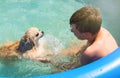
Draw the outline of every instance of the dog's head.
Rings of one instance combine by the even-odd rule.
[[[44,32],[39,30],[39,29],[35,27],[32,27],[28,29],[25,34],[20,41],[20,43],[18,47],[18,50],[23,53],[28,50],[32,49],[33,47],[37,46],[38,42],[41,37],[43,37],[44,33]]]

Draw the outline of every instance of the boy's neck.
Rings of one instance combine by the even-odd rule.
[[[87,45],[90,45],[95,41],[97,34],[94,35],[90,37],[92,38],[89,38],[87,43],[89,44]]]

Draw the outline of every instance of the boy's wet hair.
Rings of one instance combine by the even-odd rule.
[[[94,8],[90,6],[85,6],[87,7],[84,7],[78,10],[71,16],[70,21],[70,25],[75,24],[77,29],[80,30],[78,31],[82,33],[89,32],[93,34],[96,34],[100,29],[102,21],[102,19],[98,10],[99,9]]]

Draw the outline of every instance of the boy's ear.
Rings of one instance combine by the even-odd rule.
[[[92,36],[92,34],[88,32],[85,32],[84,35],[89,38],[93,37]]]

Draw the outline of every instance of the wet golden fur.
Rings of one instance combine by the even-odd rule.
[[[32,27],[30,28],[29,28],[23,36],[20,41],[18,41],[10,43],[4,43],[4,44],[0,46],[0,56],[1,58],[12,57],[20,57],[32,59],[40,58],[37,60],[46,60],[38,57],[43,56],[41,54],[42,50],[39,51],[38,47],[39,48],[40,47],[39,40],[44,34],[44,33],[37,28],[36,27]]]
[[[58,70],[62,71],[68,69],[74,68],[79,66],[81,65],[80,58],[81,57],[80,54],[78,56],[78,52],[79,53],[82,53],[78,51],[81,50],[82,46],[86,44],[86,41],[80,42],[82,41],[70,42],[68,48],[66,48],[62,50],[57,54],[49,57],[50,56],[46,57],[50,59],[50,60],[43,58],[38,58],[40,57],[44,55],[44,54],[47,55],[43,52],[45,51],[41,52],[43,53],[39,52],[43,50],[40,47],[41,46],[38,41],[39,39],[38,37],[38,40],[35,40],[36,37],[38,32],[39,32],[39,34],[42,38],[42,32],[38,31],[35,27],[35,31],[34,28],[30,29],[32,28],[28,29],[21,39],[20,41],[13,42],[9,42],[5,43],[0,46],[0,58],[15,57],[21,57],[31,59],[33,59],[44,62],[48,62],[53,63],[51,64],[58,68]],[[64,60],[64,58],[66,58],[70,60],[69,62],[62,61],[60,60]],[[25,43],[29,45],[28,47],[27,45],[27,47],[23,45]],[[40,49],[39,51],[38,49],[39,47]],[[24,48],[25,47],[27,48]]]

